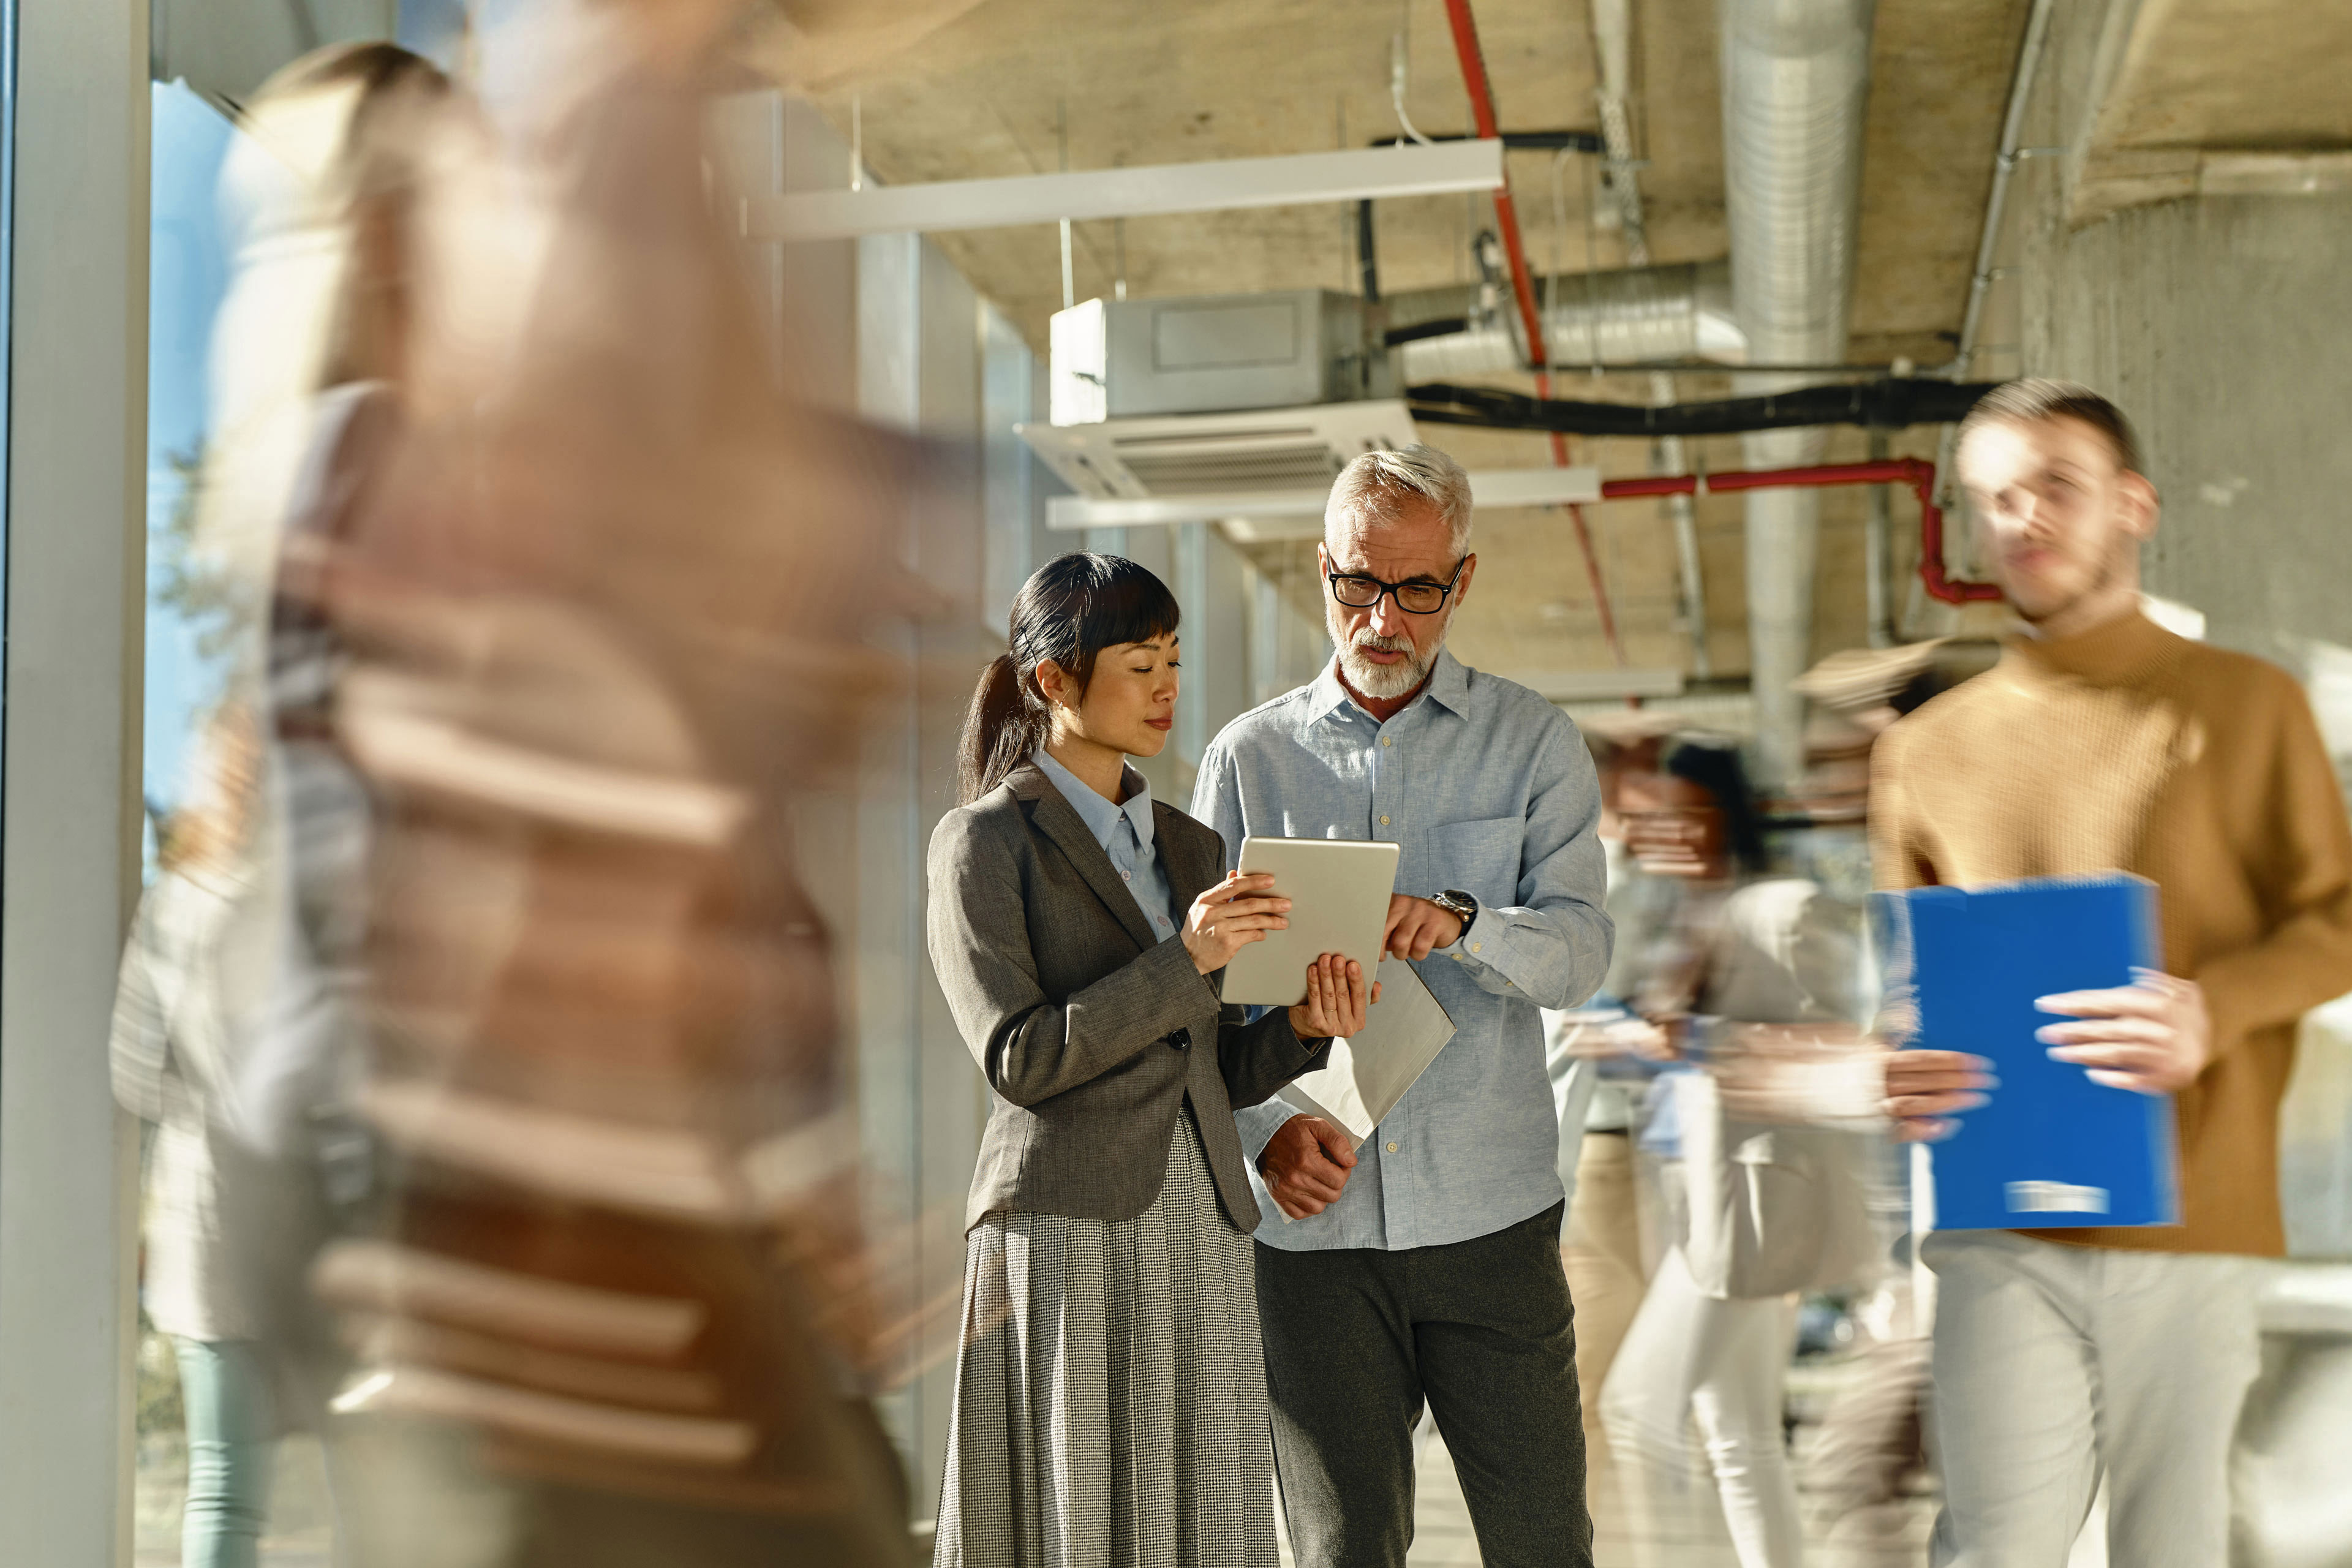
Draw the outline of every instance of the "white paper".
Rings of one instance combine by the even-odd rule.
[[[1375,977],[1382,988],[1382,999],[1370,1009],[1366,1027],[1352,1038],[1334,1039],[1327,1067],[1297,1079],[1280,1092],[1294,1105],[1345,1129],[1359,1149],[1456,1032],[1450,1017],[1409,962],[1391,957],[1380,963]]]

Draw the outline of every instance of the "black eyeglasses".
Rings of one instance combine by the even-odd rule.
[[[1334,599],[1344,606],[1366,609],[1376,608],[1383,595],[1391,596],[1402,612],[1416,615],[1431,615],[1441,609],[1456,584],[1468,558],[1466,554],[1445,583],[1439,584],[1424,580],[1393,584],[1366,574],[1334,572],[1326,574]]]

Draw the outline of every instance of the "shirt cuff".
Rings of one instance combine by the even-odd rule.
[[[1236,1130],[1244,1151],[1245,1159],[1253,1171],[1273,1136],[1292,1118],[1305,1113],[1278,1095],[1259,1105],[1244,1108],[1235,1112]]]
[[[1486,905],[1471,895],[1477,903],[1477,914],[1452,946],[1441,951],[1468,967],[1502,971],[1497,960],[1505,955],[1510,929],[1506,910]]]

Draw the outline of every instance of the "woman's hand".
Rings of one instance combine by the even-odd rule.
[[[1307,967],[1307,999],[1287,1009],[1293,1030],[1301,1039],[1333,1037],[1353,1037],[1365,1026],[1369,1006],[1379,1000],[1381,985],[1373,982],[1368,997],[1361,964],[1337,953],[1326,952]]]
[[[1270,873],[1232,874],[1200,895],[1188,910],[1181,937],[1198,972],[1205,976],[1225,967],[1243,946],[1264,940],[1269,931],[1286,928],[1289,900],[1269,896],[1275,879]]]

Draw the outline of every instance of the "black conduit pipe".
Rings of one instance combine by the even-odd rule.
[[[1871,382],[1814,386],[1770,395],[1655,406],[1539,398],[1484,387],[1430,383],[1408,389],[1412,416],[1416,421],[1597,437],[1657,437],[1728,435],[1778,428],[1840,425],[1892,429],[1958,421],[1997,384],[1892,378]]]

